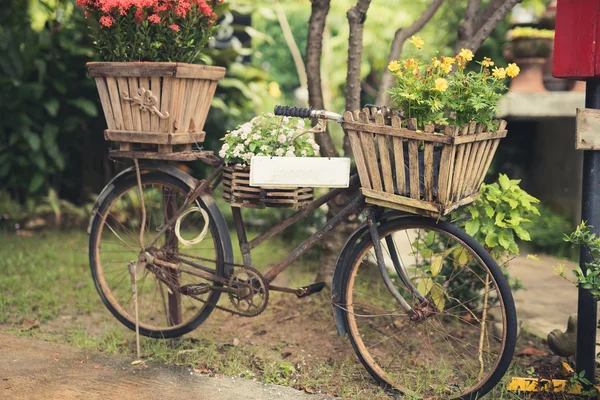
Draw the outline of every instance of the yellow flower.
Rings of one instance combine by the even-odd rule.
[[[424,44],[424,41],[418,36],[412,36],[410,41],[411,45],[412,43],[416,48],[421,49]]]
[[[439,67],[441,66],[441,62],[437,57],[433,57],[431,60],[432,65],[434,68]]]
[[[418,64],[416,60],[412,58],[410,58],[405,60],[404,65],[405,69],[409,70],[417,66]]]
[[[520,70],[520,68],[514,63],[509,63],[506,69],[506,73],[509,77],[513,78],[517,76],[519,74]]]
[[[447,90],[448,88],[448,82],[446,79],[442,78],[439,78],[435,80],[435,89],[441,92],[443,92]]]
[[[441,67],[444,71],[447,74],[451,72],[452,70],[452,66],[453,65],[444,63],[444,64],[441,65]]]
[[[395,72],[399,70],[401,66],[399,62],[397,61],[391,61],[388,66],[389,71],[391,72]]]
[[[506,78],[506,70],[503,68],[494,67],[492,74],[495,78],[499,79],[503,79]]]
[[[462,48],[458,55],[467,61],[471,61],[473,58],[473,54],[471,50],[470,49],[466,49]]]
[[[482,60],[482,65],[486,67],[489,67],[494,66],[494,62],[489,58],[488,57],[484,57],[483,62]]]
[[[442,61],[444,64],[451,65],[455,63],[456,61],[457,60],[453,57],[449,57],[441,56]]]
[[[270,82],[268,86],[270,96],[277,98],[281,96],[281,93],[280,88],[277,82]]]

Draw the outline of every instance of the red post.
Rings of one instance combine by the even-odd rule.
[[[586,81],[586,108],[600,109],[600,2],[596,0],[558,0],[555,30],[553,73],[555,77]],[[595,352],[597,317],[597,303],[589,290],[579,288],[578,297],[578,313],[576,367],[577,372],[585,371],[585,377],[591,382],[595,382]],[[600,236],[600,151],[586,150],[584,154],[582,200],[582,219],[594,227],[593,232]],[[582,249],[580,253],[580,267],[586,273],[586,263],[592,261],[589,251]]]

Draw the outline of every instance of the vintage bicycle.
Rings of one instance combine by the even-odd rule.
[[[323,281],[299,288],[276,286],[276,277],[338,225],[356,215],[363,215],[357,229],[350,235],[337,260],[331,291],[331,303],[338,334],[347,335],[360,361],[379,384],[417,398],[479,399],[497,384],[509,366],[515,347],[517,324],[514,302],[504,275],[489,253],[465,232],[440,217],[474,199],[501,137],[507,134],[502,123],[498,132],[485,132],[474,125],[462,132],[448,127],[444,135],[434,132],[435,127],[427,127],[424,132],[415,132],[416,121],[408,121],[408,129],[403,128],[399,116],[386,109],[370,109],[341,115],[327,111],[278,106],[275,114],[319,120],[316,130],[323,129],[326,121],[340,122],[351,139],[358,172],[350,177],[348,188],[337,188],[301,205],[295,213],[249,241],[240,209],[243,204],[234,187],[227,186],[243,263],[235,263],[228,226],[213,197],[214,189],[233,174],[211,152],[199,151],[196,156],[216,168],[207,179],[197,180],[169,163],[138,163],[135,152],[128,153],[136,163],[113,178],[99,196],[90,221],[89,257],[93,281],[104,304],[122,324],[150,338],[177,338],[199,327],[215,309],[246,317],[258,316],[267,308],[270,291],[290,293],[302,298],[323,290]],[[338,196],[344,196],[349,204],[283,259],[268,266],[254,266],[250,251]]]

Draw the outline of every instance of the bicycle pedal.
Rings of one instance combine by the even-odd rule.
[[[319,292],[323,290],[323,289],[326,285],[325,282],[317,282],[297,289],[296,296],[299,298],[305,297]]]

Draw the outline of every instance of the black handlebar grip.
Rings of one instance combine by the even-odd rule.
[[[310,118],[311,114],[313,110],[312,108],[306,108],[280,105],[276,105],[274,110],[274,114],[277,115],[292,117]]]

